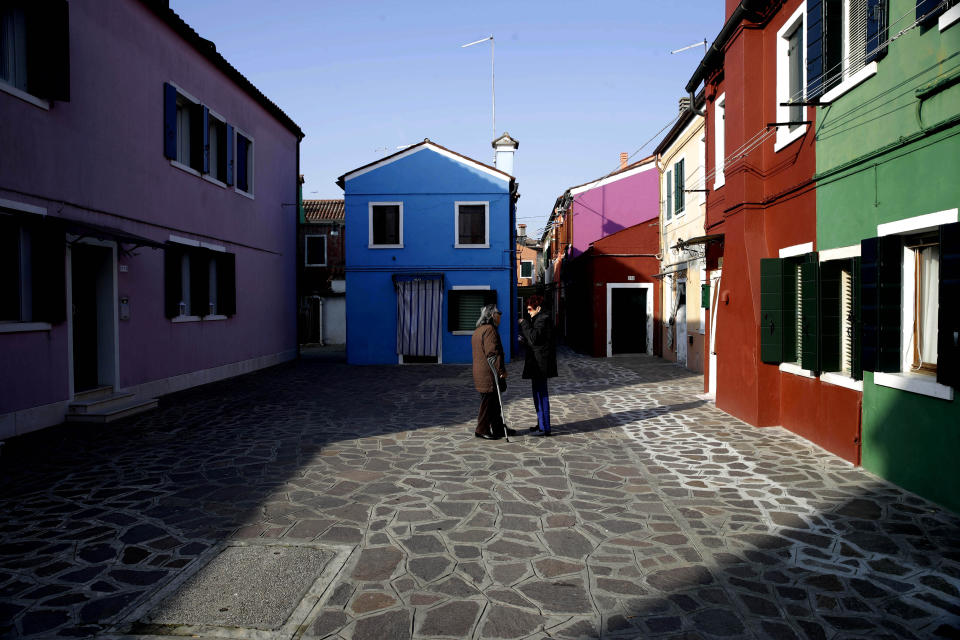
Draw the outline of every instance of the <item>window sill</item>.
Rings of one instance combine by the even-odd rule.
[[[939,384],[933,377],[915,374],[899,373],[888,373],[876,372],[874,376],[874,384],[937,398],[949,401],[953,401],[953,391],[951,387]]]
[[[199,322],[203,319],[199,316],[189,316],[181,315],[171,319],[171,322],[176,323],[182,323]]]
[[[725,184],[725,179],[722,179],[714,182],[712,187],[714,191],[724,186]]]
[[[255,196],[251,193],[246,192],[240,189],[235,187],[234,190],[236,193],[252,200],[255,200]]]
[[[220,321],[227,320],[229,316],[217,314],[213,314],[211,315],[207,315],[202,318],[203,321]]]
[[[861,392],[863,391],[863,385],[862,380],[855,380],[848,376],[838,373],[829,372],[821,374],[820,378],[821,382],[843,387]]]
[[[779,366],[781,372],[784,372],[813,379],[817,377],[813,371],[804,369],[799,365],[792,363],[781,363]]]
[[[463,330],[458,330],[456,331],[451,331],[452,335],[472,336],[474,332],[475,331]]]
[[[224,182],[223,182],[216,178],[206,174],[201,177],[206,181],[225,189],[228,185]]]
[[[315,267],[319,268],[322,267],[326,267],[327,265],[326,263],[320,264],[315,264],[305,263],[304,266],[307,267]]]
[[[51,323],[43,322],[11,322],[9,323],[0,323],[0,333],[16,333],[25,332],[50,331],[52,327]]]
[[[201,173],[195,169],[178,161],[174,160],[170,160],[171,166],[175,167],[181,170],[198,177],[202,177]]]
[[[45,110],[50,110],[51,106],[51,102],[36,97],[3,81],[0,81],[0,90],[35,106]]]
[[[948,10],[938,18],[938,28],[941,33],[960,20],[960,5],[956,5]]]
[[[454,247],[456,249],[487,249],[491,246],[488,244],[455,244]]]
[[[877,73],[877,62],[873,61],[865,66],[857,72],[823,95],[819,101],[823,104],[828,104],[832,102]]]
[[[774,152],[779,152],[797,140],[803,138],[807,129],[807,125],[802,125],[793,131],[781,135],[781,130],[787,127],[779,127],[774,147]]]
[[[383,245],[368,244],[368,249],[400,249],[404,248],[404,244],[389,245],[381,244]]]

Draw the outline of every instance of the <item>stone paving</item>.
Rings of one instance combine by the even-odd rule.
[[[6,442],[0,469],[0,637],[88,637],[107,632],[112,624],[191,567],[209,550],[230,540],[329,543],[354,549],[296,636],[356,640],[380,638],[670,638],[881,639],[960,637],[960,517],[857,469],[780,428],[757,429],[739,422],[700,397],[702,378],[649,356],[591,359],[563,352],[559,378],[550,382],[555,437],[488,442],[471,437],[478,401],[466,366],[355,367],[308,359],[161,399],[160,410],[110,427],[60,427]],[[528,383],[520,380],[520,363],[510,364],[507,423],[522,429],[535,423]]]

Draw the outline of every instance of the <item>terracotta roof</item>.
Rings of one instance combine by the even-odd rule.
[[[303,201],[305,217],[305,220],[309,222],[333,220],[344,220],[344,199],[306,199]]]

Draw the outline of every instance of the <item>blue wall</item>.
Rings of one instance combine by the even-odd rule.
[[[515,286],[513,252],[513,213],[511,209],[510,182],[443,155],[427,147],[354,178],[345,180],[345,216],[347,357],[350,364],[394,364],[398,362],[396,351],[396,296],[391,275],[423,272],[444,273],[441,327],[442,345],[441,359],[445,363],[468,363],[472,358],[469,335],[453,335],[447,329],[447,305],[451,286],[486,286],[497,291],[498,306],[505,312],[499,331],[508,356],[511,336],[510,306]],[[489,248],[455,248],[455,204],[459,201],[489,202]],[[403,202],[403,248],[369,248],[369,202]]]

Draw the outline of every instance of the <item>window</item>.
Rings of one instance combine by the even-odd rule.
[[[326,266],[327,251],[326,242],[327,239],[325,235],[307,235],[305,238],[305,244],[304,248],[305,254],[305,266],[310,266],[319,267]]]
[[[803,136],[806,130],[806,124],[801,124],[804,119],[805,107],[793,104],[804,101],[805,71],[804,63],[805,5],[801,5],[786,21],[777,33],[776,55],[777,71],[776,84],[777,122],[783,124],[777,128],[774,150],[778,151]]]
[[[58,323],[65,320],[65,235],[46,221],[23,219],[19,216],[0,214],[0,323],[20,323],[39,322]]]
[[[252,196],[253,170],[252,141],[199,101],[169,83],[164,83],[164,154],[174,165],[196,174],[208,177],[222,185],[236,185],[237,190]]]
[[[761,259],[761,361],[773,364],[787,363],[796,365],[805,372],[819,371],[819,266],[817,254],[813,252],[781,258]]]
[[[40,102],[35,99],[69,101],[69,5],[65,0],[57,2],[45,2],[5,1],[0,7],[0,89],[40,106],[47,107],[48,103]]]
[[[859,297],[860,257],[852,257],[825,261],[820,263],[820,288],[821,336],[820,371],[827,373],[836,373],[854,380],[861,380],[859,317],[860,308]]]
[[[724,168],[725,166],[725,94],[722,94],[715,99],[714,116],[714,148],[715,154],[714,183],[713,188],[716,189],[722,186],[725,182]]]
[[[235,254],[170,243],[165,250],[165,316],[172,319],[199,319],[203,317],[211,319],[234,315],[236,311]]]
[[[209,112],[208,123],[208,141],[209,157],[208,161],[209,177],[223,183],[227,183],[227,163],[228,157],[227,146],[227,125],[223,120]]]
[[[888,0],[807,0],[808,23],[811,27],[807,37],[807,100],[819,98],[821,102],[830,102],[872,75],[876,72],[876,65],[869,64],[884,55],[886,50],[888,11]]]
[[[904,282],[912,282],[912,287],[906,285],[905,292],[911,297],[905,300],[905,316],[911,321],[907,324],[909,345],[905,351],[905,359],[903,369],[910,372],[936,376],[937,364],[939,263],[939,234],[935,233],[904,238]]]
[[[253,194],[254,168],[254,143],[252,139],[238,131],[236,134],[236,190],[252,195]]]
[[[184,96],[178,94],[176,102],[176,122],[177,142],[176,161],[183,165],[188,166],[199,172],[202,168],[204,141],[203,124],[205,120],[202,106],[193,102]]]
[[[369,203],[369,248],[403,248],[403,204],[399,202],[387,202],[385,203]]]
[[[521,277],[526,278],[533,278],[533,261],[521,261]]]
[[[675,196],[674,194],[675,210],[676,216],[680,216],[685,210],[685,179],[684,158],[674,164]]]
[[[448,331],[456,333],[473,333],[483,307],[488,304],[497,304],[497,291],[486,288],[454,288],[449,291],[448,300]]]
[[[455,206],[456,216],[456,238],[455,247],[460,248],[471,247],[484,248],[489,247],[488,234],[488,202],[456,202]]]

